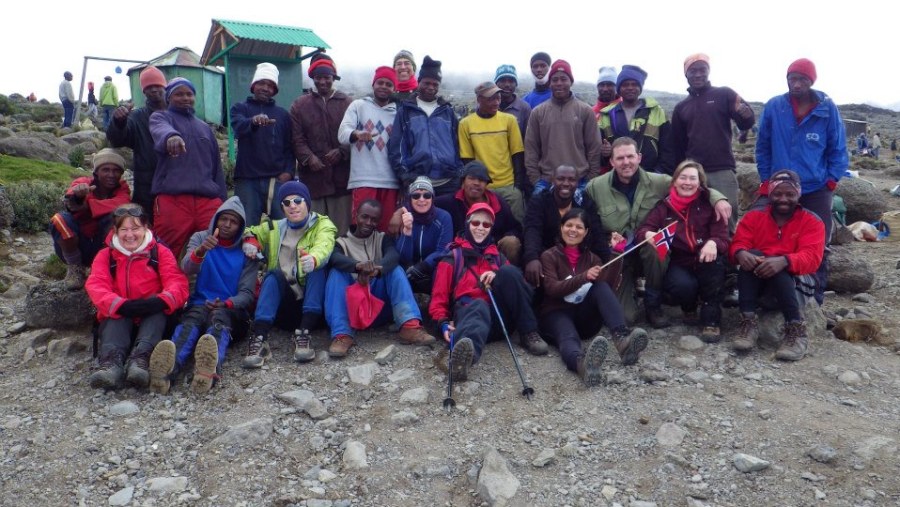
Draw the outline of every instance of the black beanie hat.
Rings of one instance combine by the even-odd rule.
[[[534,63],[534,62],[538,60],[546,62],[549,67],[552,63],[551,58],[548,53],[544,52],[537,52],[532,56],[530,61],[530,65]]]
[[[418,80],[420,81],[424,78],[431,78],[440,82],[442,80],[441,65],[441,61],[433,60],[430,56],[426,55],[419,70]]]

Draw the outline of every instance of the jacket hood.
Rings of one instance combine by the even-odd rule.
[[[242,237],[246,224],[246,216],[244,207],[238,196],[232,196],[222,203],[211,219],[207,230],[209,234],[213,234],[218,218],[222,212],[229,211],[236,213],[241,217],[241,226],[235,237],[237,241]]]

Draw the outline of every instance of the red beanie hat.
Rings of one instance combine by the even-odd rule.
[[[333,61],[329,58],[321,58],[311,64],[308,70],[308,76],[311,78],[321,75],[328,75],[333,76],[336,81],[340,79],[336,71],[336,67]]]
[[[551,66],[548,76],[552,77],[555,73],[561,71],[565,73],[569,77],[570,81],[574,82],[574,78],[572,73],[570,64],[566,61],[561,59],[557,59]]]
[[[802,58],[791,63],[787,71],[787,74],[794,73],[798,73],[807,77],[814,84],[817,78],[816,69],[814,63],[808,59]]]
[[[149,66],[143,70],[140,75],[140,80],[141,90],[145,90],[147,87],[155,85],[165,88],[167,85],[166,79],[163,73],[157,68],[152,66]]]
[[[381,78],[389,79],[393,84],[396,89],[398,84],[396,71],[392,67],[384,66],[379,66],[375,71],[372,83],[374,84],[374,82]]]

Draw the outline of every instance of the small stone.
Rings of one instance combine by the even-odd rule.
[[[688,351],[696,351],[702,349],[705,345],[703,341],[696,336],[690,335],[684,335],[679,338],[677,346],[681,349]]]
[[[403,411],[395,413],[390,417],[393,423],[399,426],[405,426],[416,422],[420,419],[416,414],[408,411]]]
[[[746,380],[756,381],[760,381],[763,379],[763,375],[761,373],[757,372],[753,372],[753,373],[746,374],[743,378]]]
[[[672,422],[666,422],[661,425],[656,434],[657,441],[661,446],[669,448],[678,447],[683,441],[688,432]]]
[[[429,396],[429,390],[425,387],[417,387],[406,391],[401,395],[400,400],[401,402],[411,404],[424,404],[428,402]]]
[[[639,375],[641,379],[648,383],[666,381],[672,378],[670,374],[658,366],[653,365],[649,365],[641,370]]]
[[[768,409],[764,409],[764,410],[759,411],[757,415],[763,420],[767,420],[771,419],[772,415],[772,411]]]
[[[385,365],[394,359],[397,353],[397,349],[395,345],[391,344],[384,348],[375,356],[374,360],[377,364],[381,365]]]
[[[555,460],[556,455],[554,449],[546,449],[541,451],[537,457],[531,462],[534,467],[541,468],[549,464]]]
[[[673,366],[684,369],[693,369],[697,367],[698,362],[696,358],[690,355],[681,355],[672,358],[670,362]]]
[[[476,491],[479,497],[490,505],[509,505],[510,498],[514,497],[520,486],[520,482],[509,470],[506,460],[493,448],[489,448],[485,454],[480,472],[478,477]]]
[[[140,409],[137,404],[129,400],[125,400],[115,404],[109,408],[109,414],[113,416],[127,416],[136,414],[140,412]]]
[[[639,418],[639,422],[640,424],[645,425],[649,423],[651,419],[650,418],[649,416],[645,415],[641,415]]]
[[[346,445],[342,458],[344,467],[349,470],[355,470],[368,468],[365,445],[357,441],[349,441]]]
[[[759,471],[763,470],[769,467],[771,463],[751,455],[741,453],[737,453],[731,458],[736,469],[744,473]]]
[[[304,411],[314,420],[320,420],[328,417],[328,413],[324,405],[311,391],[305,390],[295,390],[275,395],[276,398]]]
[[[709,379],[709,375],[705,372],[698,370],[687,374],[684,378],[692,382],[697,383],[701,383]]]
[[[619,370],[612,370],[607,373],[607,385],[618,385],[625,384],[627,381],[625,374]]]
[[[329,482],[337,477],[337,475],[329,470],[323,469],[318,472],[317,476],[317,480],[320,482],[325,483]]]
[[[637,500],[633,500],[629,503],[629,507],[657,507],[657,504],[654,502],[641,501]]]
[[[850,386],[858,386],[862,384],[862,379],[859,374],[853,371],[847,370],[842,373],[838,376],[838,380],[844,384]]]
[[[868,488],[863,488],[860,490],[860,494],[864,499],[872,501],[876,500],[878,495],[876,491],[872,489]],[[900,266],[897,267],[900,268]]]
[[[816,500],[822,500],[826,499],[827,495],[823,492],[817,488],[815,488],[814,491],[815,496]]]
[[[351,382],[361,385],[367,386],[371,384],[375,373],[378,367],[377,363],[372,362],[346,368]]]
[[[32,360],[35,356],[36,354],[35,349],[31,347],[27,347],[24,354],[22,363],[25,364]]]
[[[180,492],[186,489],[188,484],[188,478],[181,476],[179,477],[161,477],[148,479],[147,484],[149,491],[153,492],[168,493]]]
[[[819,482],[823,480],[824,478],[810,472],[803,472],[800,477],[811,482]]]
[[[821,444],[810,448],[807,452],[808,456],[818,462],[827,464],[828,463],[832,463],[837,457],[837,451],[831,446]]]
[[[415,375],[415,371],[406,367],[395,372],[388,376],[388,380],[393,383],[398,383],[408,379]]]
[[[612,501],[612,500],[618,492],[618,489],[612,486],[608,485],[604,485],[601,489],[601,495],[608,501]]]
[[[27,326],[25,322],[24,321],[20,321],[13,324],[7,328],[7,332],[10,334],[15,334],[20,332],[24,330]]]
[[[866,303],[872,303],[874,299],[870,294],[866,293],[860,293],[852,296],[852,301]]]
[[[107,499],[110,506],[126,506],[130,504],[134,493],[134,487],[130,486],[118,491]]]

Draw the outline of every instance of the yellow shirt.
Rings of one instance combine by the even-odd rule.
[[[509,186],[514,184],[514,176],[512,160],[512,155],[524,152],[524,146],[516,118],[508,113],[499,112],[491,118],[484,118],[475,113],[470,114],[460,121],[458,132],[460,151],[460,157],[464,159],[477,159],[485,165],[492,180],[488,188],[495,188]]]

